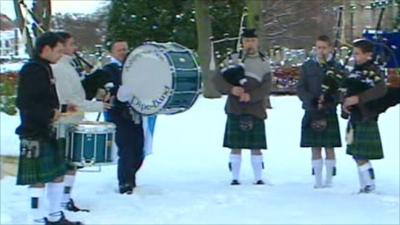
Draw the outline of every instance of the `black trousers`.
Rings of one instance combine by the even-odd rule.
[[[129,185],[136,186],[135,180],[136,176],[136,172],[140,169],[144,159],[144,136],[143,132],[142,123],[136,125],[132,120],[119,116],[114,113],[110,114],[111,119],[116,125],[116,131],[115,138],[116,144],[118,148],[118,177],[119,185]]]

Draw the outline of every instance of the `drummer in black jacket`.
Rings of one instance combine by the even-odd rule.
[[[133,190],[136,186],[136,173],[140,168],[144,159],[144,153],[143,149],[144,145],[144,136],[142,124],[142,119],[140,115],[136,113],[129,107],[127,103],[121,102],[116,99],[117,92],[121,84],[122,76],[122,64],[127,55],[128,46],[125,41],[114,41],[110,47],[111,55],[112,58],[110,63],[104,66],[103,69],[111,74],[114,86],[111,90],[111,96],[113,107],[108,112],[108,121],[115,123],[116,129],[115,141],[118,148],[118,170],[119,192],[122,194],[132,194]]]
[[[17,185],[29,185],[31,216],[33,220],[42,219],[46,225],[62,225],[82,224],[79,222],[70,222],[65,218],[61,208],[61,202],[63,194],[63,176],[66,171],[66,164],[58,147],[52,124],[59,119],[62,115],[59,110],[59,104],[56,91],[53,74],[49,64],[55,63],[61,58],[63,49],[60,37],[56,33],[48,32],[37,39],[35,49],[35,56],[29,62],[24,65],[19,73],[20,77],[18,87],[16,104],[19,110],[21,122],[20,126],[16,129],[16,133],[20,138],[20,152],[18,168]],[[48,217],[43,218],[44,205],[42,205],[45,183],[47,187],[47,194],[49,202],[48,213]]]

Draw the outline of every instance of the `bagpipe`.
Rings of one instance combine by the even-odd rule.
[[[221,70],[221,75],[224,79],[226,81],[230,84],[236,86],[245,86],[247,82],[247,77],[246,79],[244,65],[242,64],[236,64],[234,65],[229,65]]]
[[[354,77],[347,68],[352,52],[350,51],[345,60],[343,65],[335,66],[335,60],[336,50],[338,47],[340,36],[340,31],[342,16],[342,7],[339,7],[339,12],[336,37],[332,61],[323,65],[325,75],[321,86],[324,99],[331,99],[330,97],[335,93],[339,92],[341,103],[347,97],[359,94],[371,88],[371,85],[366,83],[355,76]],[[392,33],[384,38],[383,37],[384,32],[376,32],[381,30],[381,24],[385,8],[382,6],[375,31],[375,35],[370,35],[371,32],[364,32],[364,39],[374,43],[374,50],[373,63],[370,67],[363,71],[367,77],[374,79],[381,74],[384,73],[384,69],[389,66],[399,68],[400,66],[398,63],[400,56],[398,45],[400,33]],[[395,81],[386,86],[386,94],[381,98],[368,102],[363,106],[369,113],[369,115],[362,115],[362,112],[358,113],[360,117],[355,120],[364,120],[378,115],[386,111],[387,109],[400,103],[400,79],[396,78],[400,75],[396,75],[394,69],[393,72],[392,76]],[[350,116],[342,110],[342,112],[341,116],[346,119]],[[361,111],[357,105],[354,110]],[[387,42],[398,43],[388,45]]]
[[[375,110],[378,114],[385,112],[389,108],[394,106],[400,103],[400,36],[400,32],[385,32],[377,29],[375,30],[365,30],[363,33],[363,37],[368,40],[374,43],[374,57],[376,64],[384,68],[388,71],[387,82],[387,89],[386,93],[383,97],[368,103],[369,107]],[[383,14],[384,8],[382,8],[381,14]]]
[[[245,75],[244,64],[239,61],[233,64],[232,57],[233,52],[229,51],[228,53],[228,60],[226,66],[222,63],[218,66],[220,66],[219,74],[218,75],[222,76],[225,81],[232,85],[237,86],[241,86],[246,84],[247,82]],[[248,14],[245,6],[241,17],[238,35],[237,37],[227,37],[227,33],[224,38],[219,40],[214,40],[214,37],[210,37],[211,47],[211,58],[209,67],[213,72],[216,68],[215,63],[214,51],[215,44],[223,43],[227,41],[236,41],[236,47],[234,52],[241,52],[241,45],[240,41],[243,30],[245,19]]]
[[[249,85],[249,77],[246,77],[244,62],[246,58],[246,55],[243,49],[242,44],[242,37],[246,36],[251,37],[256,37],[255,29],[248,29],[244,26],[247,15],[247,8],[245,6],[241,17],[238,36],[229,38],[229,37],[219,40],[213,40],[213,36],[211,39],[211,55],[210,70],[214,70],[215,68],[214,49],[214,45],[220,43],[227,41],[236,41],[236,47],[235,51],[228,51],[226,62],[220,64],[220,72],[218,75],[223,77],[223,79],[231,85],[243,87],[247,91],[251,90],[253,85]],[[265,61],[265,56],[262,52],[258,52],[259,55],[262,61]],[[233,58],[234,55],[237,58]]]
[[[103,89],[107,92],[110,92],[110,84],[112,84],[112,75],[102,69],[96,69],[95,71],[87,75],[85,75],[85,77],[81,82],[86,94],[86,99],[90,100],[96,97],[97,94],[99,89]]]
[[[321,88],[322,92],[321,96],[312,100],[312,105],[310,125],[311,129],[317,132],[321,132],[325,131],[328,125],[327,118],[330,109],[336,106],[337,102],[335,96],[341,87],[343,81],[346,75],[346,71],[342,67],[337,64],[335,60],[336,56],[336,52],[339,45],[340,33],[341,24],[342,24],[343,7],[338,7],[338,17],[336,29],[336,35],[333,53],[330,59],[322,59],[320,64],[325,75],[322,81]]]

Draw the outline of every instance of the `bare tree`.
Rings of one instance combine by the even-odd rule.
[[[262,44],[268,43],[272,45],[278,44],[296,48],[307,46],[311,46],[316,36],[323,33],[325,34],[332,35],[332,29],[334,25],[334,21],[335,15],[333,7],[336,4],[335,1],[311,0],[304,1],[300,0],[293,0],[289,1],[281,0],[267,0],[262,2],[262,19],[261,19],[263,27],[262,32]]]
[[[213,76],[215,76],[215,72],[210,70],[209,66],[211,59],[211,45],[210,38],[212,35],[212,30],[210,18],[208,4],[209,6],[209,0],[195,0],[195,11],[197,31],[198,41],[198,52],[201,66],[202,70],[203,88],[203,95],[207,98],[215,98],[220,97],[220,93],[216,90],[212,81]]]
[[[35,0],[33,1],[32,10],[41,26],[45,31],[49,30],[51,21],[51,13],[52,15],[51,6],[51,0]]]

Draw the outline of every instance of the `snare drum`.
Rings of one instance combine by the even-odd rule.
[[[112,148],[114,140],[115,131],[116,127],[113,123],[103,122],[82,122],[78,124],[73,126],[69,130],[67,139],[66,154],[66,158],[73,164],[79,166],[85,166],[100,165],[111,164],[113,160],[112,157]]]
[[[122,87],[129,92],[130,104],[134,110],[144,115],[167,114],[173,114],[185,111],[191,107],[195,102],[201,91],[201,69],[197,63],[192,51],[176,43],[164,43],[148,42],[132,51],[128,56],[123,66],[122,79]]]

